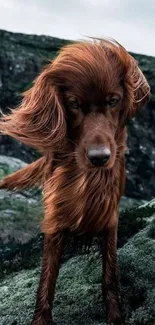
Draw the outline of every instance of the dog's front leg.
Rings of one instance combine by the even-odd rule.
[[[103,240],[102,245],[103,268],[103,272],[102,285],[103,295],[105,299],[107,316],[107,321],[108,325],[124,325],[124,321],[123,321],[120,308],[119,285],[118,277],[117,254],[117,225],[115,225],[110,228],[106,229]]]
[[[44,244],[44,248],[41,273],[39,285],[37,292],[36,304],[33,319],[31,325],[46,325],[53,324],[52,316],[51,312],[52,304],[54,299],[54,295],[56,282],[58,276],[61,257],[63,249],[63,234],[58,234],[55,238],[51,235],[45,235]]]

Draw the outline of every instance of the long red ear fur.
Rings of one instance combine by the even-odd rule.
[[[49,150],[55,149],[59,146],[62,146],[66,131],[66,126],[63,109],[60,103],[58,96],[57,91],[52,83],[51,73],[52,65],[51,63],[38,77],[35,81],[33,87],[24,93],[23,98],[21,105],[15,109],[11,110],[11,114],[7,115],[3,115],[0,121],[0,132],[13,137],[27,145],[34,148],[38,149],[42,152]]]
[[[130,104],[127,113],[127,118],[133,118],[139,109],[145,105],[150,99],[150,87],[144,75],[138,66],[136,61],[132,57],[131,62],[129,69],[125,78],[125,82],[127,82],[127,87],[128,94],[130,98],[129,99]]]
[[[103,42],[103,46],[107,45],[106,46],[107,49],[110,49],[115,52],[123,66],[124,66],[124,69],[125,73],[123,79],[124,85],[127,92],[127,96],[130,103],[129,106],[130,106],[128,110],[127,111],[128,118],[132,118],[140,108],[144,106],[150,99],[150,87],[144,75],[139,67],[137,62],[126,50],[123,46],[116,41],[112,39],[108,39],[110,40],[105,40],[101,41],[101,45]]]

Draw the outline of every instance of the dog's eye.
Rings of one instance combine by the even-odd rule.
[[[79,103],[76,101],[72,102],[71,105],[72,109],[78,109],[79,107]]]
[[[74,110],[78,110],[80,106],[81,105],[77,102],[79,101],[73,100],[71,101],[69,101],[69,108]]]
[[[111,107],[112,107],[116,106],[120,99],[121,98],[116,97],[118,98],[114,97],[112,98],[111,99],[107,101],[107,105]]]

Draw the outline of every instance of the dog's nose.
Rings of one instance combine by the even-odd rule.
[[[95,166],[103,166],[109,159],[111,155],[111,152],[109,148],[102,146],[91,146],[93,147],[89,147],[87,151],[87,156],[91,163]]]

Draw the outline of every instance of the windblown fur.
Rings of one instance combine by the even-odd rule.
[[[108,324],[118,325],[124,325],[119,305],[117,266],[117,244],[118,206],[120,198],[124,191],[125,179],[125,156],[127,132],[126,127],[128,119],[132,118],[141,107],[148,102],[150,95],[150,88],[145,77],[132,56],[119,44],[112,40],[95,40],[88,42],[80,42],[69,45],[60,50],[55,60],[48,65],[35,81],[31,89],[24,93],[21,105],[17,108],[12,110],[11,114],[2,116],[0,120],[0,132],[13,137],[25,144],[40,150],[42,157],[28,166],[3,179],[0,184],[0,188],[11,189],[20,189],[37,185],[42,186],[45,215],[42,225],[42,229],[45,234],[43,262],[34,315],[32,325],[47,325],[52,318],[50,307],[54,297],[55,286],[59,268],[65,230],[73,231],[81,234],[85,233],[92,234],[104,234],[105,244],[103,251],[103,261],[104,275],[102,280],[106,298],[107,316]],[[104,165],[99,167],[91,161],[88,155],[88,151],[92,146],[105,148],[110,152],[108,160]]]

